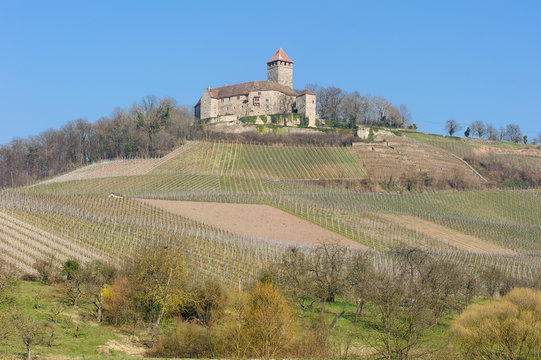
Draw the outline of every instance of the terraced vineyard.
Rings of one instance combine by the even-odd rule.
[[[261,237],[252,237],[239,231],[229,231],[143,203],[136,198],[219,202],[269,205],[368,247],[377,266],[388,266],[388,250],[401,245],[422,247],[443,258],[448,258],[474,271],[480,271],[490,265],[495,265],[519,278],[532,279],[541,276],[541,190],[482,190],[455,192],[387,194],[363,192],[330,185],[320,180],[352,179],[360,180],[376,168],[368,147],[323,147],[277,146],[215,142],[189,142],[162,159],[130,160],[90,166],[34,186],[4,191],[0,196],[2,256],[26,272],[41,253],[57,252],[60,257],[72,256],[74,250],[81,249],[79,256],[86,258],[97,256],[116,262],[131,256],[145,245],[151,243],[181,248],[197,277],[216,277],[233,285],[243,284],[254,278],[262,267],[281,256],[287,245]],[[405,138],[382,146],[397,151],[392,156],[406,168],[419,166],[422,171],[451,171],[463,167],[462,163],[444,150],[440,153],[429,145]],[[110,192],[121,193],[125,199],[106,198]],[[303,251],[310,253],[311,245],[302,243]],[[468,176],[478,177],[470,171]]]

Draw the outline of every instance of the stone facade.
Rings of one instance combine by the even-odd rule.
[[[293,63],[280,48],[267,64],[267,81],[256,81],[226,86],[213,89],[207,88],[194,108],[196,117],[213,122],[232,122],[230,119],[250,116],[271,115],[277,114],[284,115],[297,113],[307,118],[309,126],[316,126],[316,98],[314,94],[306,89],[302,91],[293,90],[292,83]]]
[[[267,62],[267,80],[275,82],[281,84],[290,88],[293,88],[293,63],[277,60],[279,61]]]

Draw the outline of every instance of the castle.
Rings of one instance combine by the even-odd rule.
[[[233,123],[244,122],[249,118],[254,123],[266,123],[268,114],[273,119],[280,117],[289,119],[288,124],[302,124],[310,126],[316,126],[316,96],[309,90],[298,91],[293,89],[293,62],[280,47],[267,63],[267,81],[255,81],[225,86],[213,89],[207,88],[196,105],[194,111],[196,117],[212,122],[226,122]]]

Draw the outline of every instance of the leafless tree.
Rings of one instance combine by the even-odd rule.
[[[481,138],[486,134],[486,128],[482,121],[474,121],[470,126],[470,128],[474,136],[478,136],[476,137]]]
[[[348,285],[351,289],[351,293],[354,295],[356,305],[355,318],[355,322],[358,322],[359,316],[361,319],[364,315],[364,310],[366,302],[369,298],[372,291],[372,285],[374,273],[374,270],[365,253],[358,253],[351,262],[348,277]]]
[[[33,317],[29,315],[25,315],[17,314],[14,319],[15,319],[15,326],[20,337],[22,341],[26,347],[27,351],[26,360],[32,360],[32,355],[31,351],[33,345],[40,340],[40,338],[43,333],[43,324],[38,321]]]
[[[499,135],[498,130],[492,125],[490,124],[486,126],[486,130],[487,138],[494,141],[497,140],[499,140]]]
[[[301,317],[304,318],[306,311],[312,307],[315,301],[315,291],[313,275],[309,270],[307,260],[301,250],[295,247],[291,247],[284,255],[274,270],[276,279],[284,293],[296,301],[301,310]]]
[[[346,259],[345,255],[347,250],[346,248],[336,243],[323,242],[314,250],[312,260],[307,263],[307,269],[313,276],[316,296],[321,300],[322,304],[321,312],[325,310],[325,303],[329,301],[334,303],[336,296],[343,294],[346,288],[348,272],[345,265]]]
[[[509,141],[517,143],[521,142],[523,140],[523,136],[522,131],[521,131],[519,126],[515,124],[508,124],[502,134],[503,136],[502,135],[503,140]]]

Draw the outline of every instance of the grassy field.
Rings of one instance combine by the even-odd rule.
[[[129,336],[111,327],[97,324],[91,320],[93,310],[91,304],[83,304],[78,310],[64,304],[66,308],[58,317],[56,325],[53,321],[53,316],[50,309],[55,304],[61,303],[61,288],[44,285],[36,282],[20,281],[15,286],[5,303],[0,303],[0,311],[11,312],[16,308],[20,314],[33,317],[42,324],[46,326],[32,350],[33,354],[41,359],[124,359],[140,358],[144,349],[139,345],[133,342]],[[0,359],[19,359],[26,355],[26,348],[15,330],[14,330],[8,342],[0,347]],[[55,333],[53,346],[49,346],[51,326],[54,326]],[[76,337],[78,327],[80,334]],[[35,309],[38,303],[40,308]]]
[[[144,329],[139,329],[135,335],[103,323],[99,324],[94,321],[93,306],[85,301],[77,309],[63,303],[62,285],[48,286],[36,282],[18,281],[5,301],[0,304],[0,311],[8,312],[15,308],[20,314],[34,317],[43,327],[39,339],[32,348],[32,353],[40,359],[56,360],[65,359],[135,359],[142,358],[146,349],[141,343],[146,334]],[[322,322],[329,325],[336,315],[345,310],[344,315],[338,322],[329,342],[331,350],[336,358],[346,355],[346,346],[348,355],[368,355],[374,352],[373,346],[378,340],[379,334],[375,327],[378,320],[375,316],[370,303],[365,306],[364,316],[355,322],[356,305],[348,299],[340,299],[335,302],[327,304],[324,313],[319,312],[320,303],[316,303],[307,311],[304,319],[298,321],[298,326],[308,323]],[[453,316],[443,317],[439,325],[429,330],[423,337],[421,350],[445,350],[449,341],[449,326]],[[25,355],[26,348],[15,330],[6,342],[0,346],[0,358],[8,360],[19,359]],[[50,309],[61,304],[65,310],[58,316],[57,323],[53,323],[53,315]],[[53,344],[49,345],[53,325],[55,330]],[[478,298],[477,302],[484,300]]]

